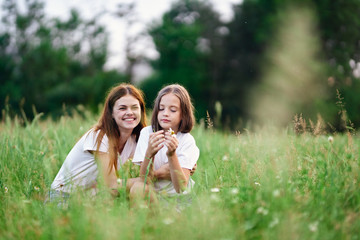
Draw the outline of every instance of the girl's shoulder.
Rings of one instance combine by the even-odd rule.
[[[143,133],[150,134],[152,131],[152,127],[151,126],[147,126],[145,127],[141,130],[141,134],[145,134]]]
[[[186,133],[178,132],[177,135],[176,135],[179,141],[191,142],[195,143],[195,138],[190,134],[192,133]]]

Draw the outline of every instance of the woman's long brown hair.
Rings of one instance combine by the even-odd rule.
[[[141,129],[146,126],[146,117],[145,104],[142,91],[130,84],[125,84],[123,83],[111,89],[107,96],[102,114],[97,124],[94,128],[94,132],[100,130],[96,140],[97,148],[97,153],[98,153],[103,138],[105,134],[108,138],[110,159],[109,166],[109,173],[114,165],[115,171],[117,171],[117,162],[120,146],[119,147],[120,132],[118,126],[112,116],[113,108],[116,101],[122,97],[126,95],[130,95],[136,98],[139,102],[141,109],[141,119],[139,123],[133,130],[132,134],[135,135],[136,141],[137,143],[140,133]]]

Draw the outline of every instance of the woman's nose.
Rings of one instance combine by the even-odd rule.
[[[127,108],[126,113],[128,115],[132,114],[134,112],[129,108]]]

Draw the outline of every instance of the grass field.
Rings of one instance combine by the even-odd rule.
[[[0,239],[360,239],[360,163],[359,156],[360,138],[355,134],[335,134],[330,142],[327,135],[315,136],[309,133],[295,135],[291,129],[279,130],[269,128],[256,132],[246,132],[237,135],[210,130],[201,125],[197,125],[192,133],[201,152],[197,170],[193,178],[197,184],[192,194],[192,204],[179,212],[175,201],[168,201],[167,206],[159,209],[138,208],[130,209],[124,190],[121,190],[121,196],[114,201],[102,186],[95,198],[86,193],[72,194],[68,208],[63,209],[51,204],[43,204],[50,185],[66,156],[74,144],[95,122],[98,117],[85,112],[85,120],[79,116],[69,117],[65,116],[56,122],[50,120],[29,122],[24,128],[16,119],[5,119],[0,125]]]

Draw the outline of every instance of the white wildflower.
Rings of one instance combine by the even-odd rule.
[[[254,182],[255,185],[260,186],[262,185],[258,182]]]
[[[5,193],[8,193],[8,188],[6,187],[4,187],[5,191]]]
[[[316,232],[318,230],[318,226],[319,222],[317,221],[314,222],[309,224],[309,230],[312,232]]]
[[[279,197],[280,195],[280,190],[277,189],[273,191],[272,194],[274,197]]]
[[[221,190],[218,188],[211,188],[211,192],[213,193],[217,193]]]
[[[175,132],[171,129],[173,128],[169,128],[168,132],[169,132],[171,136],[176,138]]]
[[[38,186],[34,186],[34,190],[37,191],[41,190],[40,189]]]
[[[211,194],[210,199],[215,202],[219,202],[220,200],[219,196],[216,194]]]
[[[265,208],[261,207],[259,207],[256,212],[256,213],[260,214],[267,215],[269,211]]]
[[[227,155],[224,155],[222,158],[223,161],[228,161],[229,159]]]
[[[332,136],[329,136],[328,139],[329,142],[332,143],[333,143],[334,140]]]
[[[231,190],[231,194],[235,195],[239,193],[239,192],[238,188],[232,188]]]
[[[175,221],[173,219],[169,218],[165,218],[164,220],[163,218],[163,222],[165,225],[169,225],[173,223]]]
[[[272,218],[274,219],[270,222],[269,227],[272,228],[278,224],[279,223],[279,219],[276,217],[274,218]]]

